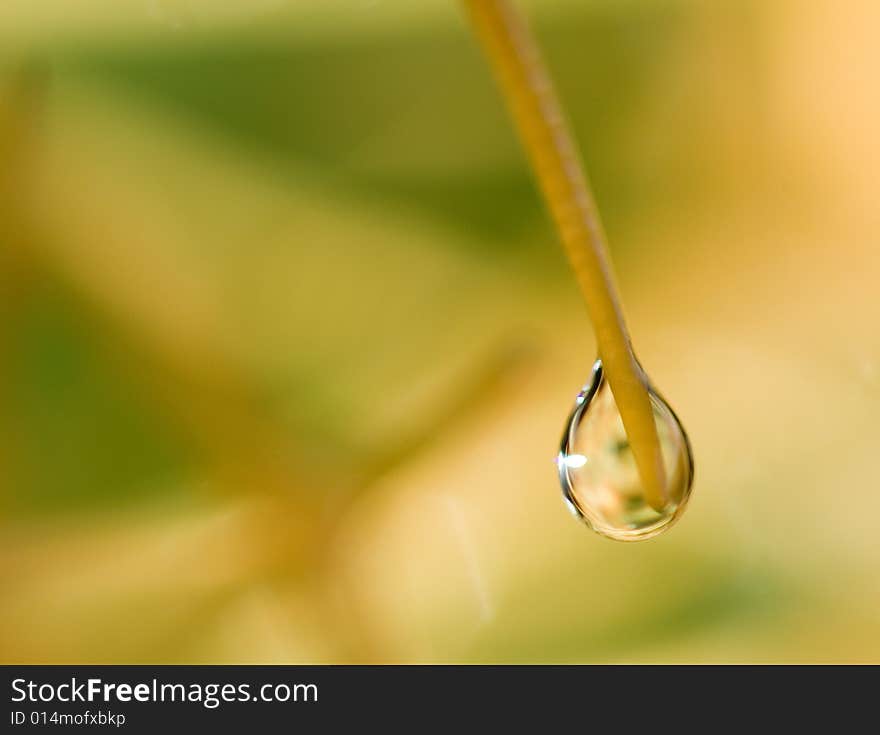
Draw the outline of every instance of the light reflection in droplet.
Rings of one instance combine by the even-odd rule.
[[[559,456],[558,462],[569,468],[576,469],[584,466],[588,460],[584,455],[578,454],[572,454],[567,456]]]

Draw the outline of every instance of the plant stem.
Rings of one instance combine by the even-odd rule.
[[[624,425],[643,486],[646,500],[656,510],[662,510],[667,503],[665,472],[646,377],[634,355],[607,253],[604,234],[587,181],[533,36],[524,18],[508,0],[463,0],[478,38],[495,73],[557,228],[584,297],[595,330],[600,359]]]

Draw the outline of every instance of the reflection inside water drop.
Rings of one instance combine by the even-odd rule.
[[[597,360],[594,366],[592,380],[578,395],[575,408],[566,426],[557,463],[564,496],[572,511],[598,533],[623,542],[647,539],[670,527],[683,511],[689,498],[693,477],[693,463],[690,443],[677,417],[668,405],[653,389],[649,389],[668,485],[669,503],[659,512],[647,503],[633,455],[610,388],[604,377],[601,362]]]

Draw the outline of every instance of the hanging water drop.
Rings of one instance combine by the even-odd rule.
[[[691,447],[684,429],[673,411],[654,389],[648,387],[667,483],[666,503],[659,511],[649,503],[611,390],[604,376],[601,360],[596,361],[590,383],[578,394],[575,407],[565,427],[557,464],[564,497],[572,512],[598,533],[619,541],[635,541],[650,538],[669,528],[681,515],[689,499],[693,478],[693,464]]]

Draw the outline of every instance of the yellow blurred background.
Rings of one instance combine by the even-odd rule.
[[[606,225],[636,348],[643,364],[681,417],[695,447],[696,483],[689,509],[673,531],[645,544],[621,545],[593,535],[564,510],[553,463],[562,424],[595,356],[592,330],[488,70],[454,0],[88,0],[5,0],[0,7],[0,654],[3,663],[94,662],[880,662],[880,213],[877,178],[880,167],[880,4],[866,0],[535,0],[525,2],[573,123]]]

